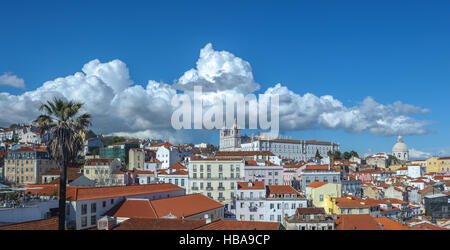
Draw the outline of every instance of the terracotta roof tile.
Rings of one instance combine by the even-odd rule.
[[[116,226],[111,230],[192,230],[206,224],[206,220],[202,219],[168,219],[162,218],[158,219],[140,218],[131,218]]]
[[[217,220],[205,225],[198,228],[195,230],[279,230],[281,225],[280,223],[274,222],[268,222],[246,221],[241,221],[227,220],[219,219],[221,220]]]
[[[12,224],[1,226],[0,225],[0,230],[58,230],[58,218],[56,217],[51,217],[53,218],[38,220],[30,221],[19,223]]]
[[[359,214],[357,215],[339,215],[337,219],[335,221],[336,226],[336,230],[379,230],[381,229],[377,222],[370,215],[366,214]]]

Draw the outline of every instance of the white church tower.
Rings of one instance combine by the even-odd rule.
[[[227,129],[225,126],[221,129],[220,134],[220,139],[219,150],[222,151],[240,151],[241,149],[241,132],[239,128],[238,130],[236,118],[233,125],[232,129]]]

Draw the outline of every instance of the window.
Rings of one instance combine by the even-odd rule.
[[[91,206],[91,213],[96,213],[96,203],[92,203]]]
[[[111,199],[111,204],[115,203],[114,202],[114,199]]]
[[[96,225],[96,215],[92,215],[91,218],[91,225]]]
[[[83,216],[81,219],[81,227],[86,227],[87,225],[87,216]]]
[[[103,201],[102,204],[103,207],[106,207],[106,201]]]
[[[82,204],[81,207],[81,214],[83,215],[87,214],[87,204]]]
[[[323,194],[320,194],[320,201],[323,201],[324,197],[323,198]]]

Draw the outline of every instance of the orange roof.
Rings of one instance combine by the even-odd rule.
[[[381,229],[377,222],[368,214],[360,214],[356,215],[339,215],[337,219],[335,221],[336,226],[336,230],[379,230]]]
[[[219,219],[221,220],[217,220],[205,225],[198,228],[195,230],[280,230],[280,225],[282,224],[275,222],[267,222],[247,221],[243,221],[227,220]]]
[[[23,147],[15,150],[11,150],[11,152],[22,152],[26,151],[26,152],[30,151],[39,152],[47,152],[47,149],[43,147],[36,148],[30,147]]]
[[[176,164],[171,165],[168,169],[181,169],[186,170],[187,168],[187,167],[178,162],[174,163]]]
[[[273,194],[297,194],[299,198],[303,198],[303,196],[296,190],[291,186],[289,185],[269,185],[268,188],[268,195]]]
[[[158,218],[149,200],[147,199],[128,199],[114,207],[109,211],[108,210],[107,215],[114,217],[138,218]]]
[[[72,195],[68,197],[67,196],[68,200],[84,200],[104,198],[115,197],[129,196],[143,194],[156,193],[172,191],[181,190],[185,190],[180,187],[170,183],[164,183],[162,184],[149,184],[143,185],[121,186],[100,187],[84,188],[80,188],[78,187]]]
[[[261,189],[265,189],[265,185],[264,181],[254,181],[256,182],[237,182],[238,191],[239,190],[244,190]],[[253,185],[249,186],[250,183]]]
[[[86,160],[85,165],[91,165],[89,166],[96,165],[95,163],[99,163],[108,164],[115,160],[111,158],[93,158],[95,159],[90,159]]]
[[[53,168],[41,174],[42,175],[60,175],[60,168]],[[67,174],[68,176],[73,175],[79,175],[81,170],[80,168],[67,168]]]
[[[328,182],[317,182],[315,181],[308,185],[308,187],[315,188],[321,187],[322,186],[326,184],[328,184]]]
[[[143,185],[121,186],[97,187],[80,187],[68,186],[66,192],[66,199],[74,201],[116,197],[131,196],[135,195],[155,193],[172,191],[181,190],[185,190],[180,187],[170,183],[164,183],[162,184],[147,184]],[[26,193],[37,194],[44,194],[48,195],[52,193],[55,188],[58,194],[59,192],[59,185],[42,184],[40,185],[26,185],[25,188],[30,187],[41,187],[44,189],[30,189],[26,191]]]
[[[206,220],[202,219],[171,219],[161,218],[157,219],[149,218],[131,218],[115,226],[112,230],[192,230],[206,224]]]
[[[329,165],[309,165],[311,166],[307,166],[305,170],[330,170],[328,169],[332,170],[335,170],[334,167],[330,167]]]
[[[365,199],[359,198],[355,196],[350,195],[346,195],[348,196],[337,198],[335,198],[336,204],[336,206],[346,208],[351,207],[349,208],[360,207],[371,207],[376,206],[380,203],[376,200],[370,199]]]
[[[24,222],[0,226],[0,230],[58,230],[58,217],[51,217],[53,218],[37,220]]]
[[[407,226],[399,222],[389,218],[385,217],[379,217],[374,219],[377,223],[381,224],[383,229],[386,230],[409,230],[411,229]]]
[[[184,217],[192,216],[198,214],[215,209],[224,207],[224,205],[220,203],[201,194],[197,193],[198,194],[192,194],[163,199],[153,200],[150,202],[155,210],[157,216],[160,217],[166,216],[170,214],[174,215],[179,218]]]
[[[169,174],[170,175],[188,175],[189,173],[187,171],[183,170],[178,170]]]
[[[134,170],[133,172],[134,174],[138,174],[138,175],[140,174],[145,175],[143,174],[148,174],[152,175],[155,173],[152,171],[138,170]]]
[[[129,199],[113,208],[106,214],[115,217],[140,218],[161,218],[170,214],[174,215],[178,218],[187,217],[191,216],[219,208],[224,207],[224,205],[199,193],[174,197],[155,200],[141,199]]]

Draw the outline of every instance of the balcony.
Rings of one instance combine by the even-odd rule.
[[[225,189],[225,187],[221,186],[220,187],[219,185],[218,190],[224,191]]]
[[[249,211],[252,212],[257,212],[258,208],[254,206],[250,207],[249,206]]]
[[[218,197],[218,201],[221,202],[225,201],[225,198],[223,197]]]
[[[206,187],[206,190],[211,191],[213,190],[213,187]]]
[[[193,190],[198,190],[199,188],[195,186],[195,187],[190,188]]]

